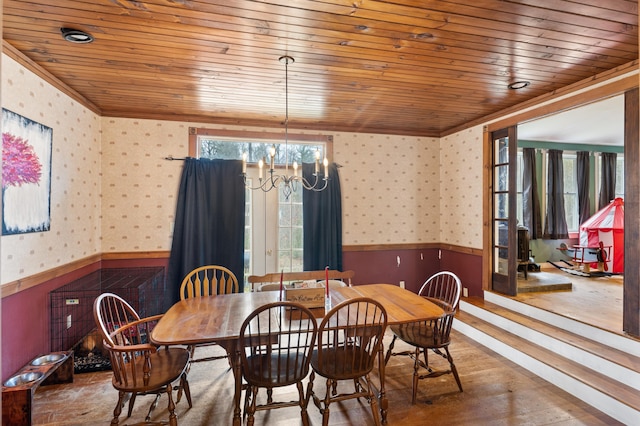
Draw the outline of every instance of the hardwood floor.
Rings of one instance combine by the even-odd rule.
[[[622,334],[623,298],[623,275],[618,275],[607,277],[584,277],[567,273],[547,263],[541,263],[541,270],[548,273],[557,274],[570,280],[573,285],[571,290],[540,292],[520,293],[515,299],[524,303],[584,322],[603,329],[617,333]]]
[[[407,357],[393,357],[387,367],[387,393],[389,400],[388,424],[406,426],[430,424],[465,425],[609,425],[618,424],[615,420],[454,330],[451,351],[459,371],[464,391],[460,393],[451,375],[420,381],[417,405],[410,405],[412,364]],[[40,387],[34,397],[34,425],[106,425],[110,423],[118,393],[111,387],[111,371],[76,375],[74,384]],[[607,278],[588,278],[571,275],[573,290],[533,293],[521,293],[516,300],[622,334],[622,276]],[[194,364],[189,375],[194,405],[190,410],[183,400],[176,407],[180,424],[188,426],[229,424],[232,416],[232,376],[224,360]],[[367,401],[345,401],[331,406],[330,425],[354,425],[373,424]],[[299,410],[294,407],[257,413],[256,423],[274,425],[301,424]],[[121,424],[134,424],[142,421],[153,397],[138,397],[132,418],[121,415]],[[163,396],[151,419],[160,422],[167,419],[166,400]],[[316,407],[310,402],[309,412],[312,425],[321,425],[321,417]],[[548,264],[541,264],[544,272],[569,275]],[[315,379],[314,390],[324,389],[323,380]],[[430,360],[444,366],[445,361],[433,355]],[[294,393],[289,392],[283,396],[293,399]],[[216,346],[205,350],[220,351]]]
[[[506,359],[460,334],[453,331],[452,353],[459,371],[464,391],[460,393],[452,376],[448,375],[420,381],[417,405],[411,406],[411,386],[412,362],[406,357],[392,357],[387,368],[387,393],[389,400],[388,424],[406,426],[430,424],[437,425],[613,425],[618,423],[614,420]],[[34,397],[34,425],[109,425],[118,394],[111,386],[111,371],[76,375],[74,384],[40,387]],[[181,425],[229,425],[232,415],[232,377],[225,360],[194,364],[189,375],[194,406],[190,410],[184,400],[177,404],[176,412]],[[368,425],[373,423],[367,402],[353,400],[331,405],[330,425]],[[282,425],[301,424],[298,408],[284,408],[256,414],[256,424]],[[153,397],[138,397],[132,418],[121,417],[121,425],[142,422]],[[153,414],[152,421],[167,420],[167,398],[163,396]],[[321,424],[321,417],[317,408],[310,402],[309,413],[312,426]],[[430,360],[444,367],[447,362],[433,355]],[[315,379],[314,390],[324,389],[323,380]],[[293,399],[295,393],[287,392],[284,397]],[[217,346],[205,350],[218,351]]]

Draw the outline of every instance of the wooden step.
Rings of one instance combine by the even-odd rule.
[[[598,341],[593,340],[549,324],[545,322],[493,303],[481,300],[472,300],[467,303],[487,311],[484,319],[493,324],[498,325],[515,334],[525,338],[539,345],[547,347],[557,353],[571,359],[597,371],[606,370],[608,376],[640,391],[640,358],[634,355],[609,346]]]
[[[607,375],[613,364],[634,374],[638,373],[638,360],[619,353],[605,345],[598,346],[597,342],[582,342],[575,345],[571,343],[580,340],[579,336],[572,335],[566,331],[486,302],[482,304],[471,304],[462,301],[460,310],[454,322],[454,329],[466,335],[584,401],[610,416],[626,424],[635,424],[640,417],[640,392],[635,388]],[[600,361],[602,368],[587,367],[581,360],[585,357],[596,357],[599,351],[608,355]],[[562,354],[555,349],[563,345]],[[575,351],[566,351],[573,346]]]

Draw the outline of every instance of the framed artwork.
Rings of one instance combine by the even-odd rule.
[[[48,127],[3,108],[2,113],[2,195],[3,199],[2,234],[6,235],[48,231],[50,226],[51,155],[52,151],[52,129]]]

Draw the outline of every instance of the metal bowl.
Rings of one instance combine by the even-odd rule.
[[[65,354],[47,354],[49,355],[44,355],[39,357],[35,359],[30,364],[34,366],[38,366],[56,363],[60,361],[65,358]]]
[[[23,373],[12,377],[6,381],[5,380],[4,386],[9,387],[16,387],[21,385],[30,383],[38,380],[43,377],[43,372],[29,372],[27,373]]]

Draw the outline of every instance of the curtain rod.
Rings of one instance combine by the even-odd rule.
[[[175,157],[174,157],[171,155],[169,155],[163,158],[166,160],[171,161],[177,160],[175,161],[183,161],[190,157],[179,158]]]

